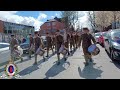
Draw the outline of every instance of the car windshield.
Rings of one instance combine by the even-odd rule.
[[[113,40],[120,40],[120,31],[114,31],[116,32],[112,32],[111,35]]]
[[[96,33],[95,36],[100,36],[101,34],[100,33]]]
[[[103,33],[103,36],[106,36],[106,33]]]

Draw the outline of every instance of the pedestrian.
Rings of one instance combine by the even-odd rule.
[[[37,63],[37,56],[36,51],[41,47],[42,49],[43,45],[41,44],[43,44],[41,39],[38,35],[38,32],[35,32],[34,35],[35,35],[34,38],[35,52],[35,60],[34,65],[38,64]],[[45,61],[45,58],[43,54],[43,61]]]
[[[14,35],[12,34],[11,36],[10,45],[11,57],[11,58],[14,62],[15,58],[13,57],[13,53],[15,45],[18,45],[18,42]]]
[[[46,33],[47,46],[47,56],[45,57],[49,57],[49,51],[51,48],[52,52],[53,53],[54,53],[52,45],[52,38],[49,33]]]
[[[57,30],[56,35],[56,40],[57,52],[58,63],[56,64],[59,65],[60,63],[60,55],[59,50],[64,40],[63,41],[63,36],[61,35],[59,30]]]
[[[34,51],[34,37],[33,39],[32,34],[29,34],[29,58],[31,59],[32,52]]]
[[[88,61],[93,62],[92,58],[91,53],[88,52],[88,48],[91,44],[92,45],[91,39],[95,45],[96,43],[96,42],[93,36],[89,33],[89,29],[87,28],[83,28],[83,32],[84,32],[80,37],[79,44],[79,48],[81,46],[81,42],[82,42],[82,46],[85,60],[84,64],[85,64],[86,67],[89,63],[90,62]]]

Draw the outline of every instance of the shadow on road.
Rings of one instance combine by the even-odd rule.
[[[6,68],[2,68],[1,70],[0,68],[0,73],[6,70],[4,69]]]
[[[45,73],[46,77],[43,79],[50,79],[48,78],[53,77],[57,75],[61,72],[65,70],[66,70],[66,65],[68,69],[69,65],[70,67],[70,63],[69,62],[65,62],[63,58],[62,57],[60,65],[55,64]]]
[[[18,75],[23,76],[31,73],[41,68],[37,67],[42,63],[43,63],[43,59],[39,61],[38,61],[37,65],[33,65],[27,68],[26,68],[17,74],[20,74]]]
[[[38,69],[40,68],[36,65],[35,66],[31,66],[25,69],[18,73],[21,77],[22,76],[32,73],[32,72],[37,70]]]
[[[57,53],[55,52],[48,57],[46,58],[48,59],[55,55]]]
[[[32,59],[26,58],[25,60],[24,58],[22,62],[21,61],[20,59],[19,62],[14,63],[16,64],[21,63],[25,62],[29,60],[33,60]]]
[[[82,77],[86,79],[95,79],[99,77],[101,77],[101,73],[104,72],[98,68],[99,69],[94,68],[93,65],[94,64],[89,64],[88,66],[84,67],[85,68],[81,71],[80,67],[78,67],[78,71],[81,78]]]

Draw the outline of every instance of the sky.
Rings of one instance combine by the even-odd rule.
[[[0,11],[0,20],[11,22],[21,24],[33,26],[35,27],[35,31],[38,31],[39,30],[41,25],[46,21],[50,19],[53,19],[56,15],[59,19],[61,16],[61,12],[59,11]],[[87,18],[87,14],[86,12],[88,11],[79,11],[79,20],[80,26],[81,24],[84,28],[84,26],[88,26],[87,22],[88,22]]]

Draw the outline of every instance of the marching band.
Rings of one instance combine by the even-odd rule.
[[[55,34],[46,33],[46,37],[47,43],[46,48],[48,49],[45,51],[44,44],[44,43],[41,37],[38,32],[34,32],[34,36],[33,38],[31,34],[29,34],[29,58],[31,58],[32,52],[34,52],[35,60],[34,65],[37,64],[37,55],[43,56],[43,61],[47,60],[46,59],[45,57],[45,53],[46,51],[47,55],[46,57],[49,57],[49,51],[52,50],[52,53],[55,54],[55,53],[57,54],[57,58],[58,60],[57,65],[61,64],[60,63],[60,54],[62,54],[65,61],[66,61],[68,56],[72,55],[72,53],[76,51],[76,49],[80,48],[81,40],[83,40],[83,52],[84,52],[86,64],[88,61],[88,59],[91,59],[91,55],[88,51],[87,48],[91,45],[93,44],[90,43],[89,45],[87,43],[84,39],[82,39],[87,37],[83,34],[84,35],[80,35],[77,31],[72,30],[74,31],[68,32],[68,28],[66,29],[64,29],[64,34],[61,34],[60,30],[57,30]],[[17,54],[21,59],[22,62],[23,60],[23,59],[17,48],[18,44],[16,39],[15,39],[14,35],[11,35],[12,38],[10,43],[11,57],[11,58],[14,62],[13,53],[17,52]],[[94,43],[95,43],[95,39],[92,37],[91,37]],[[89,29],[85,28],[84,27],[84,31]],[[89,41],[88,42],[91,42],[88,38]],[[85,45],[87,45],[88,46],[85,47]],[[86,42],[86,44],[84,44],[85,42]],[[99,49],[98,46],[97,49]],[[90,34],[89,36],[91,36]],[[96,54],[97,56],[97,53]]]

